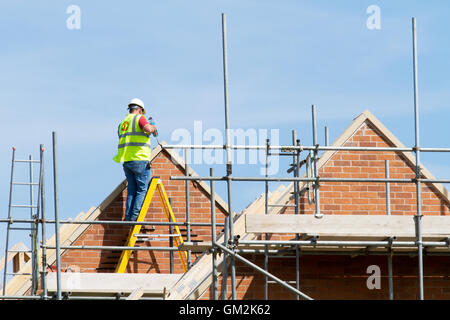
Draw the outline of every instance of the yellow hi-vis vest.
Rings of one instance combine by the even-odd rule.
[[[118,151],[117,155],[112,159],[118,163],[122,162],[133,161],[149,161],[151,154],[150,135],[146,134],[139,126],[139,120],[142,115],[134,114],[128,114],[125,119],[121,122],[118,130],[119,136]]]

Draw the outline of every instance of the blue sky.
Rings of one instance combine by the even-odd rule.
[[[112,3],[108,1],[4,1],[0,3],[0,31],[2,42],[0,53],[0,109],[4,119],[2,125],[5,133],[0,141],[0,204],[3,218],[7,213],[11,157],[11,146],[17,146],[17,158],[37,157],[39,144],[46,145],[47,216],[53,216],[51,149],[52,130],[58,134],[59,183],[61,218],[68,218],[99,204],[124,178],[121,166],[112,161],[117,146],[116,127],[126,113],[125,106],[133,96],[143,99],[157,122],[161,139],[170,142],[173,131],[182,127],[192,132],[195,120],[202,120],[204,128],[224,129],[223,85],[221,39],[221,13],[226,12],[228,26],[229,100],[231,128],[280,129],[280,144],[290,144],[292,129],[296,129],[303,144],[311,144],[311,104],[317,104],[319,139],[323,142],[323,126],[329,126],[331,143],[359,113],[369,108],[407,147],[414,144],[411,24],[411,17],[416,16],[418,25],[421,145],[432,147],[448,147],[449,129],[450,44],[448,40],[450,5],[447,1],[274,1],[255,0],[237,1],[132,1]],[[263,184],[243,184],[235,183],[233,198],[235,210],[240,211],[265,189]],[[450,178],[449,155],[425,154],[421,160],[436,177]],[[78,5],[81,10],[81,30],[69,30],[66,25],[68,5]],[[369,15],[365,10],[371,5],[380,6],[381,30],[370,30],[365,26]],[[234,172],[237,176],[258,175],[260,166],[239,165]],[[201,174],[209,174],[207,165],[194,168]],[[216,189],[226,200],[224,184]],[[215,173],[225,174],[223,166],[218,166]],[[15,211],[15,216],[28,216],[27,212]],[[15,194],[29,194],[20,187]],[[283,166],[278,175],[286,175]]]

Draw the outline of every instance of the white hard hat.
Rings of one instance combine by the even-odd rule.
[[[142,108],[143,110],[143,114],[145,114],[145,109],[144,104],[142,100],[138,98],[135,98],[131,99],[131,100],[128,105],[129,108],[134,105],[136,105]]]

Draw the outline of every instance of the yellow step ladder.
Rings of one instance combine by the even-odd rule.
[[[138,217],[136,221],[140,222],[144,221],[146,215],[152,199],[156,190],[157,190],[164,211],[168,221],[176,222],[170,203],[162,183],[159,177],[153,177],[149,187]],[[133,250],[123,250],[119,262],[116,267],[115,273],[124,273],[129,261],[131,254]],[[142,225],[134,225],[128,236],[127,247],[134,247],[137,239],[136,235],[140,232]],[[178,236],[174,237],[175,244],[178,248],[183,243],[183,239],[179,227],[175,225],[175,231]],[[185,272],[187,271],[187,252],[178,250],[178,252]]]

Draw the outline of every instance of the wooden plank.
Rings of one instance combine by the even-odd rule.
[[[22,253],[22,254],[26,255],[26,260],[24,256],[25,262],[26,262],[31,258],[31,254],[28,252],[29,250],[26,246],[26,245],[21,242],[19,242],[12,246],[9,253],[8,251],[8,255],[6,263],[8,263],[15,258],[18,254]],[[0,272],[4,267],[5,261],[5,257],[1,257],[3,258],[0,258]],[[17,272],[19,271],[15,271],[13,272]]]
[[[13,258],[13,271],[14,273],[18,273],[25,264],[26,263],[31,260],[31,255],[25,252],[17,252]]]
[[[317,219],[312,215],[251,215],[249,214],[245,216],[246,232],[255,233],[294,233],[316,235],[322,237],[359,238],[364,237],[364,239],[377,238],[385,238],[393,236],[415,238],[415,225],[413,216],[362,215],[326,215],[321,219]],[[450,216],[423,216],[422,221],[422,231],[423,237],[442,238],[450,236]]]
[[[144,292],[144,288],[143,287],[139,287],[137,288],[131,292],[131,294],[125,299],[128,300],[138,300],[143,296]],[[164,293],[164,289],[163,292],[161,293]]]
[[[182,274],[149,274],[125,273],[121,274],[115,273],[80,273],[66,272],[61,274],[61,288],[62,292],[70,292],[74,295],[89,295],[96,294],[104,296],[110,296],[118,293],[131,295],[137,288],[142,288],[142,296],[163,296],[166,287],[171,286],[181,278]],[[49,293],[56,292],[56,273],[49,273],[47,276],[47,286]]]

